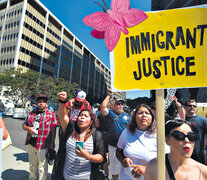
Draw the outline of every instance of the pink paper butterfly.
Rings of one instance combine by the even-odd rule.
[[[111,9],[113,10],[107,9],[107,13],[101,12],[96,12],[87,16],[83,19],[83,21],[87,26],[95,28],[93,29],[91,33],[92,36],[98,39],[105,39],[105,43],[108,50],[111,51],[114,49],[120,38],[121,32],[121,31],[125,34],[129,33],[126,27],[131,27],[136,25],[140,23],[145,20],[148,16],[142,11],[138,9],[130,9],[130,0],[112,0],[111,3]]]

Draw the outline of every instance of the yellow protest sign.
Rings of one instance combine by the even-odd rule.
[[[126,35],[122,33],[119,41],[113,52],[110,55],[112,74],[112,86],[114,89],[123,90],[139,89],[143,90],[167,88],[196,87],[202,87],[207,86],[207,12],[207,8],[198,7],[196,8],[176,9],[145,13],[149,16],[145,21],[133,27],[128,28],[130,34]]]

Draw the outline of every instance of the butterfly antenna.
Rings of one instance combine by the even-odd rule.
[[[109,8],[106,3],[105,0],[102,0],[106,8],[109,9]]]
[[[97,2],[93,2],[95,3],[102,7],[104,12],[105,12],[106,14],[107,10],[104,6]]]

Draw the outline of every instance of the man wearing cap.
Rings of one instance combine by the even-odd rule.
[[[122,132],[126,127],[130,119],[130,118],[129,114],[125,113],[123,110],[123,106],[125,102],[125,101],[121,99],[117,99],[113,105],[113,110],[108,109],[107,106],[113,93],[111,90],[108,90],[108,93],[106,97],[102,103],[100,108],[102,113],[105,117],[108,129],[108,141],[109,147],[108,145],[109,157],[109,164],[110,162],[109,171],[111,175],[112,173],[112,178],[113,180],[117,180],[121,169],[121,164],[117,158],[116,157],[116,148],[119,137]]]
[[[25,144],[26,145],[28,146],[29,163],[29,167],[30,171],[29,178],[31,180],[36,180],[39,176],[39,180],[46,180],[47,178],[48,168],[48,164],[47,160],[46,155],[53,156],[54,159],[55,157],[55,152],[54,150],[55,146],[56,126],[58,126],[58,122],[55,113],[47,108],[47,97],[44,95],[40,95],[38,96],[37,97],[37,108],[30,112],[28,116],[26,118],[22,125],[24,130],[28,131]]]
[[[76,121],[77,118],[79,113],[82,109],[88,109],[92,110],[90,103],[85,99],[86,97],[86,93],[82,90],[78,90],[76,93],[76,94],[75,98],[72,99],[66,103],[66,108],[67,108],[69,112],[68,113],[69,118],[73,121]],[[64,103],[63,101],[62,103]]]

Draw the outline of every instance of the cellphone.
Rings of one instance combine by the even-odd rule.
[[[78,146],[77,145],[79,145],[83,150],[84,148],[84,142],[82,141],[76,141],[76,148],[78,150],[80,150]]]

